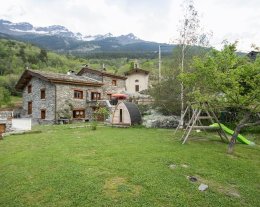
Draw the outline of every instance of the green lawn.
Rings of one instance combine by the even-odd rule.
[[[201,134],[196,134],[200,139],[189,141],[186,145],[181,145],[178,139],[179,133],[174,138],[172,130],[136,128],[121,129],[117,128],[99,127],[97,131],[93,131],[89,128],[68,128],[76,125],[61,125],[59,126],[41,126],[36,128],[43,133],[9,136],[0,142],[0,206],[6,207],[39,206],[115,206],[198,206],[202,207],[211,206],[250,206],[255,207],[260,205],[260,166],[259,159],[260,151],[259,145],[252,147],[240,144],[236,145],[234,156],[226,154],[227,145],[221,142],[215,133]],[[209,185],[209,189],[203,193],[197,189],[201,182]],[[188,180],[186,176],[196,176],[200,181],[193,183]],[[172,164],[176,164],[175,170],[168,167]],[[252,135],[257,143],[257,135]]]

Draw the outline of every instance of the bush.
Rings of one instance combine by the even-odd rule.
[[[97,128],[97,121],[92,121],[91,124],[91,128],[92,130],[96,130]]]
[[[2,87],[0,87],[0,107],[4,105],[9,105],[11,101],[10,92],[6,89]]]

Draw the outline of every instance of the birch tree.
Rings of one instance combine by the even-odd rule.
[[[183,17],[180,21],[179,26],[179,36],[176,41],[176,42],[179,46],[180,57],[180,61],[179,65],[181,74],[185,72],[185,67],[186,57],[190,47],[195,46],[207,46],[209,43],[208,34],[203,33],[201,28],[200,23],[198,12],[195,8],[193,0],[184,0],[183,4],[182,5],[183,13]],[[180,126],[183,127],[184,121],[184,109],[185,105],[184,96],[184,86],[182,81],[180,85],[181,89],[180,95],[181,103],[181,115]]]

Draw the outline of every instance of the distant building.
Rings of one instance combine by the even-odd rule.
[[[149,79],[149,72],[145,70],[138,68],[135,66],[136,67],[126,72],[125,73],[126,78],[127,76],[126,83],[126,91],[131,94],[139,93],[140,92],[148,89]]]
[[[259,53],[260,55],[260,52],[254,51],[252,51],[247,54],[247,55],[251,60],[255,61],[256,58]]]

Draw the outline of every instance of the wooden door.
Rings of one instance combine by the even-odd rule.
[[[44,109],[45,110],[41,110],[41,119],[45,119],[46,117],[46,110]]]
[[[4,124],[0,124],[0,134],[5,133],[6,129],[6,125]]]
[[[120,123],[124,122],[123,121],[123,111],[124,110],[120,109]]]
[[[135,91],[138,92],[139,92],[139,85],[135,85]]]
[[[32,114],[32,102],[30,102],[32,101],[28,102],[28,115]]]

